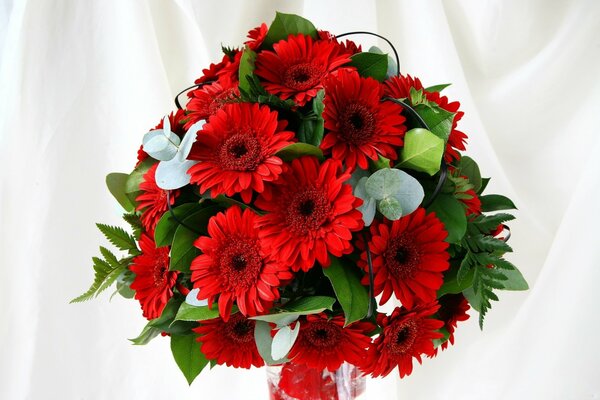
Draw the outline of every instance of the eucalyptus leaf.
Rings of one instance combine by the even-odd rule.
[[[197,341],[195,335],[171,335],[171,349],[174,359],[190,385],[201,371],[207,366],[209,362],[200,350],[200,345]]]
[[[261,356],[267,365],[274,365],[289,361],[285,358],[277,360],[274,360],[272,356],[272,345],[273,339],[271,335],[272,328],[268,322],[258,320],[260,321],[256,321],[255,327],[254,336],[258,351]]]
[[[365,185],[368,177],[363,177],[357,184],[354,190],[354,196],[355,196],[363,200],[363,204],[357,208],[362,213],[363,219],[365,226],[370,226],[374,219],[376,212],[376,200],[368,195],[366,191]]]
[[[258,316],[250,317],[252,319],[273,323],[282,326],[288,325],[297,320],[302,315],[317,314],[326,310],[332,310],[335,299],[327,296],[310,296],[287,303],[280,312]]]
[[[196,307],[203,307],[208,305],[208,301],[206,299],[200,300],[198,298],[199,289],[198,288],[194,288],[187,294],[185,300],[185,304]]]
[[[388,168],[384,168],[375,172],[369,177],[365,183],[365,188],[367,195],[377,200],[381,200],[392,195],[400,190],[402,182],[400,170]]]
[[[424,196],[424,192],[423,188],[418,180],[405,172],[400,170],[395,170],[401,173],[399,175],[401,183],[400,189],[391,195],[398,200],[402,209],[402,215],[408,215],[415,211],[422,203]]]
[[[412,169],[418,171],[424,172],[432,176],[439,172],[442,157],[444,152],[444,141],[433,133],[425,129],[420,128],[416,128],[406,132],[404,139],[404,145],[401,151],[400,163],[397,167]]]
[[[198,163],[198,161],[192,160],[179,161],[178,157],[174,157],[170,160],[160,162],[155,173],[155,179],[158,187],[164,190],[173,190],[178,189],[187,185],[191,182],[191,176],[187,173],[191,167]]]
[[[298,336],[300,328],[300,322],[296,322],[295,326],[293,329],[289,326],[285,326],[279,329],[274,336],[271,347],[271,354],[273,359],[281,359],[287,356],[287,355],[293,346]]]
[[[368,311],[370,301],[367,290],[360,282],[359,272],[356,267],[349,265],[344,265],[340,259],[330,256],[331,262],[329,267],[323,268],[323,272],[331,282],[338,301],[342,307],[345,315],[345,324],[346,326],[365,317]]]
[[[377,203],[377,208],[387,219],[392,220],[398,220],[403,214],[401,205],[399,200],[394,197],[390,196],[381,200]]]
[[[180,138],[174,133],[163,129],[161,130],[153,130],[144,135],[143,142],[143,150],[153,158],[162,161],[167,161],[172,159],[176,155],[180,142]]]

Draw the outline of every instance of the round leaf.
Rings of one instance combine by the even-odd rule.
[[[299,331],[300,326],[300,322],[297,322],[294,329],[292,329],[288,326],[285,326],[278,330],[273,339],[271,346],[271,352],[273,359],[281,359],[285,357],[289,352],[294,344],[297,338]]]
[[[180,188],[189,184],[191,176],[186,172],[199,161],[189,160],[180,161],[178,156],[174,158],[168,161],[161,161],[158,166],[155,174],[155,178],[157,186],[165,190],[172,190]]]
[[[404,144],[401,153],[401,160],[400,167],[407,168],[427,173],[432,176],[439,171],[444,149],[444,141],[433,133],[425,129],[419,128],[409,130],[405,135]]]
[[[159,130],[154,130],[146,134],[143,139],[143,150],[156,160],[165,161],[171,160],[176,155],[180,141],[179,137],[175,134],[169,131]]]
[[[407,215],[412,213],[419,207],[423,200],[424,196],[424,191],[419,181],[410,175],[403,171],[397,170],[401,181],[401,185],[399,190],[391,195],[398,200],[402,209],[402,214]]]
[[[369,196],[377,200],[381,200],[399,191],[402,183],[401,176],[401,171],[396,169],[384,168],[373,173],[366,181],[365,186],[366,191]]]
[[[400,202],[396,198],[392,197],[388,197],[379,201],[377,206],[379,210],[387,219],[392,220],[398,220],[402,215],[402,208]]]

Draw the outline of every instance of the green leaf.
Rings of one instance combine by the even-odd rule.
[[[440,92],[451,85],[450,83],[446,84],[441,84],[432,86],[425,88],[425,91],[430,92]]]
[[[250,91],[250,83],[247,77],[253,74],[255,67],[256,53],[252,50],[247,47],[243,51],[240,61],[239,72],[239,87],[241,90]]]
[[[460,282],[457,277],[457,269],[450,269],[444,276],[444,282],[440,289],[438,290],[437,294],[437,298],[441,298],[444,294],[455,294],[463,292],[466,289],[472,286],[473,279],[474,273],[474,269],[469,269],[466,274]]]
[[[157,247],[171,245],[176,231],[180,224],[175,220],[170,212],[166,212],[161,218],[156,226],[154,236],[155,242]],[[189,216],[193,213],[198,211],[203,207],[198,203],[185,203],[173,209],[173,212],[177,218],[177,219],[182,220]]]
[[[146,325],[143,329],[139,336],[133,339],[128,339],[135,345],[145,345],[149,343],[152,339],[160,334],[163,331],[148,325]]]
[[[102,232],[109,242],[119,249],[126,251],[131,251],[139,253],[136,242],[134,237],[128,233],[121,227],[111,226],[99,223],[95,224],[101,232]]]
[[[414,106],[413,108],[426,123],[430,131],[447,143],[452,127],[453,120],[455,114],[447,111],[434,104],[419,104]]]
[[[264,46],[271,46],[281,40],[286,40],[290,34],[296,35],[297,34],[302,34],[310,36],[314,39],[318,37],[316,29],[312,23],[306,19],[294,14],[288,14],[277,12],[274,20],[270,26],[264,41]]]
[[[512,215],[507,213],[499,213],[492,215],[480,215],[472,220],[473,226],[477,228],[481,233],[488,234],[494,231],[499,225],[516,218]]]
[[[529,286],[527,282],[520,271],[516,268],[511,270],[506,270],[502,272],[507,279],[503,284],[504,286],[503,290],[517,291],[521,291],[528,290]]]
[[[123,219],[130,225],[133,231],[134,235],[134,237],[138,240],[139,240],[142,229],[143,231],[143,226],[141,222],[140,218],[137,214],[133,213],[129,213],[131,214],[125,214],[123,215]]]
[[[307,143],[318,147],[323,139],[324,129],[324,120],[322,115],[324,108],[323,100],[324,98],[324,90],[320,90],[312,101],[312,108],[311,112],[304,116],[301,121],[297,135],[299,142]]]
[[[459,168],[460,174],[466,176],[471,184],[472,184],[476,193],[480,190],[482,184],[482,180],[479,168],[476,162],[471,158],[467,156],[462,156],[460,161]]]
[[[139,336],[133,339],[128,339],[135,345],[144,345],[150,342],[155,337],[162,332],[165,331],[169,332],[169,327],[173,320],[179,307],[181,300],[172,297],[167,303],[161,314],[161,316],[155,319],[149,321],[143,329]]]
[[[174,321],[199,321],[217,318],[219,317],[219,312],[218,307],[214,306],[212,309],[207,306],[194,306],[187,303],[183,302],[179,308],[175,317]],[[234,313],[234,310],[231,311]]]
[[[390,196],[385,198],[381,200],[377,203],[377,209],[388,219],[394,221],[399,219],[403,214],[402,207],[399,200],[394,197]]]
[[[336,299],[326,296],[312,296],[296,300],[287,304],[283,307],[281,312],[257,316],[249,318],[272,323],[282,326],[286,325],[298,319],[299,315],[304,315],[317,314],[326,310],[332,310]]]
[[[483,192],[489,183],[491,179],[492,178],[482,178],[482,184],[480,190],[476,193],[479,195]]]
[[[106,176],[106,184],[110,192],[124,209],[128,212],[134,212],[135,206],[126,195],[125,190],[126,185],[129,175],[124,173],[111,173]]]
[[[431,176],[435,175],[439,171],[442,157],[444,152],[444,141],[426,129],[416,128],[406,132],[404,140],[404,146],[401,151],[400,163],[398,167],[403,168],[407,168],[427,173]]]
[[[133,171],[129,176],[125,185],[125,193],[132,193],[140,191],[140,184],[144,181],[143,177],[146,172],[154,165],[156,161],[149,157],[136,167]]]
[[[345,314],[345,324],[346,326],[365,317],[367,313],[370,299],[366,288],[361,284],[357,269],[347,265],[343,265],[340,259],[330,256],[331,262],[329,268],[323,268],[323,272],[331,282],[337,298]]]
[[[183,220],[183,224],[195,228],[200,234],[190,230],[184,225],[180,225],[176,230],[173,238],[170,256],[170,270],[173,271],[189,272],[191,262],[201,251],[194,246],[195,240],[202,234],[206,233],[207,226],[209,219],[221,209],[219,206],[211,206],[196,212]]]
[[[278,330],[274,336],[271,348],[272,356],[275,359],[280,359],[286,357],[289,352],[293,346],[298,336],[300,328],[300,322],[297,322],[293,329],[288,325],[282,327]]]
[[[479,197],[481,203],[482,211],[485,212],[513,209],[517,209],[513,202],[508,198],[504,196],[496,194],[492,194],[488,195],[484,195]]]
[[[447,242],[454,243],[458,243],[466,233],[467,224],[467,220],[464,207],[454,196],[446,194],[439,194],[427,211],[435,212],[437,217],[443,222],[448,233]]]
[[[200,350],[200,345],[197,341],[195,335],[171,335],[171,349],[174,359],[190,385],[201,371],[207,366],[209,362]]]
[[[438,332],[443,334],[444,335],[442,338],[438,338],[433,340],[434,347],[437,348],[448,340],[450,335],[449,331],[444,327],[438,329]]]
[[[512,248],[508,244],[502,240],[486,235],[480,235],[467,235],[463,240],[463,247],[466,247],[473,252],[486,252],[490,253],[497,252],[504,253],[508,252],[512,252]]]
[[[349,65],[355,67],[360,75],[364,77],[371,77],[381,82],[382,82],[386,79],[388,64],[388,58],[387,54],[379,54],[367,52],[362,52],[351,56],[351,61]]]
[[[324,158],[321,149],[311,144],[298,142],[287,146],[277,152],[276,155],[286,162],[290,162],[295,159],[304,156],[315,156],[321,160]]]
[[[70,303],[75,303],[89,300],[94,297],[98,296],[102,292],[113,284],[114,282],[125,269],[125,266],[122,265],[110,251],[103,247],[100,248],[102,255],[108,260],[104,260],[97,257],[93,257],[93,266],[95,274],[93,283],[87,291],[81,295],[71,300]]]

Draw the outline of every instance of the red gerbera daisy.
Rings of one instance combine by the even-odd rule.
[[[466,195],[471,197],[467,198],[458,198],[466,207],[466,216],[473,215],[477,215],[481,214],[481,202],[478,196],[474,190],[471,189],[463,193]]]
[[[268,27],[264,22],[260,26],[253,29],[249,31],[247,36],[250,40],[243,42],[252,50],[256,50],[260,47],[264,40],[268,32]]]
[[[275,51],[262,51],[257,56],[255,74],[265,80],[264,86],[267,91],[284,99],[292,98],[296,103],[302,106],[315,96],[322,87],[322,80],[331,72],[350,61],[349,54],[340,52],[340,47],[336,42],[324,40],[316,41],[309,36],[300,34],[298,35],[290,35],[287,40],[282,40],[272,46]]]
[[[142,193],[136,197],[137,206],[136,209],[138,211],[142,210],[141,221],[146,231],[153,232],[159,220],[168,209],[167,194],[168,191],[164,190],[157,186],[155,178],[155,174],[159,164],[155,164],[143,175],[143,180],[139,188]],[[172,206],[179,195],[179,190],[173,190],[170,194],[170,203]]]
[[[153,239],[148,234],[142,233],[139,243],[142,253],[134,258],[130,270],[135,273],[135,277],[130,287],[135,291],[135,299],[139,300],[142,308],[144,317],[150,320],[160,317],[164,308],[169,300],[173,295],[172,289],[176,282],[178,273],[175,271],[169,271],[169,246],[157,248]]]
[[[175,113],[171,112],[168,117],[170,122],[171,130],[181,138],[185,135],[185,130],[183,125],[183,121],[186,116],[184,110],[177,110]],[[140,165],[143,161],[149,157],[147,153],[143,150],[143,146],[142,144],[138,150],[137,157],[137,162],[136,167]],[[163,129],[163,119],[161,119],[159,123],[152,130]]]
[[[252,316],[265,313],[271,308],[273,301],[279,299],[278,287],[282,282],[294,278],[289,268],[274,258],[274,253],[258,238],[258,232],[255,226],[258,216],[248,208],[242,212],[240,207],[232,206],[225,211],[217,214],[208,221],[208,236],[201,236],[193,244],[204,253],[194,259],[191,265],[191,278],[194,288],[199,288],[198,299],[208,299],[210,305],[218,295],[219,314],[227,322],[234,300],[243,315]]]
[[[388,375],[397,365],[400,378],[411,374],[413,366],[412,359],[416,358],[421,364],[423,355],[430,356],[434,351],[433,339],[440,339],[444,335],[436,331],[442,327],[445,323],[430,317],[439,309],[439,305],[434,303],[419,306],[411,310],[397,307],[390,316],[379,314],[377,320],[382,330],[369,349],[364,371],[375,377]]]
[[[197,139],[188,158],[201,161],[190,168],[191,182],[199,184],[201,193],[211,189],[211,197],[223,194],[231,196],[239,192],[245,202],[250,202],[253,190],[259,193],[264,190],[264,182],[275,180],[282,171],[282,160],[274,154],[293,142],[294,132],[284,130],[287,121],[277,121],[278,113],[270,110],[268,106],[248,103],[234,103],[226,105],[214,115],[210,117],[209,121],[197,135]]]
[[[419,208],[414,212],[395,221],[387,221],[372,225],[370,230],[372,236],[368,246],[373,257],[372,261],[374,276],[374,292],[375,296],[382,294],[380,301],[381,305],[387,302],[393,293],[405,307],[412,308],[415,303],[424,302],[430,302],[436,300],[436,293],[443,283],[443,272],[449,268],[448,243],[444,241],[447,236],[444,226],[434,213],[427,214],[423,208]],[[358,265],[368,272],[367,254],[363,251]],[[364,250],[363,241],[357,241],[357,246]],[[368,284],[368,277],[364,277],[363,284]]]
[[[351,55],[362,52],[361,46],[350,40],[346,40],[345,42],[339,42],[336,36],[328,31],[322,30],[318,30],[317,32],[319,39],[324,40],[328,40],[333,42],[337,44],[341,47],[341,53],[347,53]]]
[[[397,159],[397,148],[403,144],[403,138],[406,128],[403,124],[406,119],[401,115],[402,107],[392,102],[380,102],[384,92],[383,86],[373,78],[365,78],[360,76],[357,71],[341,70],[326,79],[324,84],[325,88],[324,111],[325,128],[330,130],[325,136],[320,146],[325,152],[331,152],[333,158],[344,162],[350,170],[354,170],[358,164],[363,170],[368,168],[368,159],[377,160],[379,155],[393,160]]]
[[[237,80],[236,76],[232,76],[231,72],[233,60],[228,54],[225,54],[220,62],[216,64],[212,63],[208,69],[203,69],[203,76],[195,80],[195,84],[201,84],[206,82],[219,80],[223,75],[227,78],[234,78],[229,80],[235,81]],[[238,50],[234,50],[234,57],[240,51]]]
[[[336,371],[344,361],[357,365],[363,364],[366,354],[366,350],[372,341],[368,334],[374,330],[374,325],[368,322],[356,322],[344,328],[344,318],[341,314],[330,318],[324,313],[309,315],[300,321],[300,332],[288,356],[295,364],[302,364],[321,371],[326,368],[330,371]]]
[[[417,90],[423,90],[427,100],[436,103],[443,109],[449,112],[455,113],[451,130],[445,150],[444,158],[448,164],[460,158],[459,150],[462,151],[466,150],[466,143],[467,135],[457,129],[457,124],[464,114],[462,111],[459,111],[460,103],[456,101],[451,103],[446,96],[442,96],[439,92],[430,92],[425,90],[419,78],[413,78],[409,75],[404,76],[394,76],[387,80],[385,84],[386,88],[386,95],[395,98],[410,98],[410,88]]]
[[[186,106],[187,112],[187,121],[185,124],[185,130],[189,129],[193,124],[201,120],[207,119],[218,111],[226,104],[235,101],[240,95],[238,85],[224,78],[223,80],[204,86],[189,93],[190,100]]]
[[[439,299],[440,308],[437,314],[437,319],[438,319],[444,322],[444,328],[448,331],[449,335],[448,340],[441,345],[442,351],[448,347],[448,343],[454,344],[454,333],[458,322],[468,320],[470,316],[467,313],[470,307],[468,302],[462,293],[456,294],[446,294]]]
[[[255,205],[268,213],[259,219],[260,234],[279,257],[289,263],[294,271],[302,270],[307,271],[313,266],[316,260],[325,267],[330,264],[329,253],[338,257],[352,252],[352,233],[363,228],[362,214],[356,208],[362,204],[362,200],[353,196],[351,186],[343,183],[351,177],[348,172],[341,173],[341,163],[333,159],[326,160],[321,166],[315,157],[306,156],[294,160],[276,183],[271,185],[257,198]]]
[[[208,320],[200,321],[200,326],[192,330],[200,335],[197,340],[201,343],[201,351],[207,359],[216,361],[219,366],[223,364],[237,368],[244,368],[248,369],[252,366],[259,367],[263,366],[264,362],[258,351],[254,337],[254,333],[255,321],[248,319],[239,313],[232,315],[227,322],[219,318]]]

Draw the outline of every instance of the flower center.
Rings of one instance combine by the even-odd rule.
[[[168,257],[164,254],[160,254],[155,261],[153,272],[154,284],[157,288],[163,286],[166,280],[166,276],[168,272],[168,266],[169,262]]]
[[[286,221],[292,232],[301,235],[305,235],[312,231],[318,230],[328,218],[331,208],[326,196],[322,191],[315,188],[308,188],[308,189],[297,193],[292,199],[288,211]]]
[[[309,89],[318,84],[324,72],[323,68],[310,63],[301,63],[289,67],[285,72],[283,78],[283,84],[287,87],[300,91]]]
[[[260,273],[263,264],[257,241],[248,238],[236,237],[232,237],[220,250],[216,256],[219,261],[220,273],[224,289],[229,291],[249,288],[255,285]]]
[[[223,168],[228,170],[243,171],[254,171],[262,161],[260,142],[250,132],[244,133],[240,132],[232,135],[224,141],[219,151],[219,160]]]
[[[416,247],[408,240],[405,237],[401,236],[400,237],[391,239],[391,242],[384,254],[385,265],[390,274],[397,279],[404,279],[411,278],[418,267],[420,260],[420,256]]]
[[[341,139],[352,144],[360,145],[369,142],[375,132],[376,124],[375,116],[369,108],[359,103],[352,103],[347,106],[340,115],[340,125]]]
[[[341,337],[340,329],[337,325],[324,321],[312,322],[304,331],[303,336],[304,340],[314,347],[323,348],[329,348],[338,344]]]
[[[387,347],[390,353],[398,355],[407,353],[413,345],[417,337],[418,329],[417,325],[412,319],[403,323],[392,325],[386,335],[388,338],[387,343]]]
[[[240,313],[232,314],[229,320],[225,325],[224,334],[234,342],[238,344],[243,344],[248,343],[254,340],[254,324],[252,320],[247,319]]]

